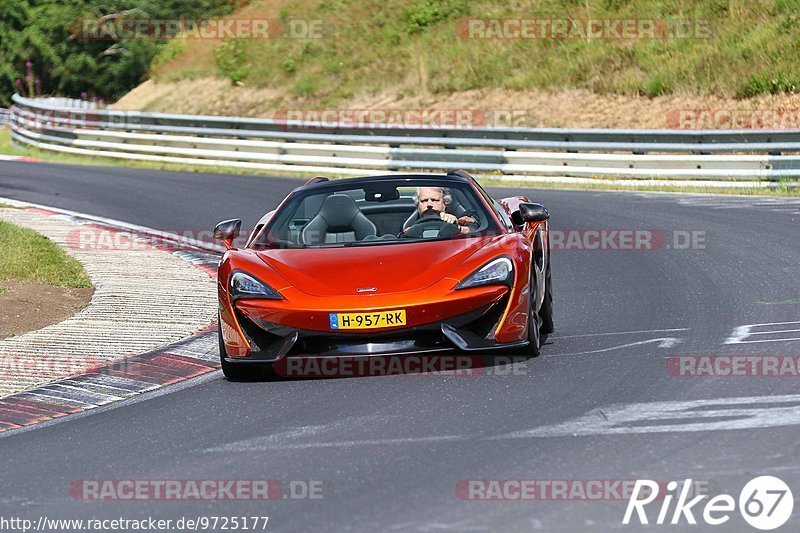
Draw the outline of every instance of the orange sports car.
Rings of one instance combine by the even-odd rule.
[[[548,221],[548,210],[519,196],[494,201],[468,173],[454,170],[446,175],[392,175],[334,180],[316,177],[290,193],[275,210],[264,215],[241,248],[233,247],[241,227],[241,220],[227,220],[217,225],[214,234],[227,248],[218,269],[220,359],[224,374],[230,378],[246,378],[258,366],[269,366],[286,358],[391,355],[425,352],[484,352],[503,349],[522,351],[531,356],[539,355],[541,336],[553,331]]]

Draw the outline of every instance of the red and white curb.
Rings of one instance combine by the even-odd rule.
[[[172,297],[156,291],[144,290],[144,299],[125,309],[125,293],[141,272],[141,265],[129,270],[120,283],[106,277],[103,291],[95,278],[103,274],[87,269],[96,285],[94,301],[87,309],[63,322],[35,332],[0,341],[0,365],[11,372],[16,391],[0,399],[0,432],[41,422],[105,405],[216,370],[219,364],[215,317],[216,313],[216,265],[219,259],[218,247],[141,227],[64,210],[0,198],[0,203],[22,208],[18,210],[6,210],[1,219],[22,219],[34,214],[37,221],[114,233],[124,233],[127,238],[145,240],[148,244],[143,251],[139,246],[134,255],[109,252],[112,262],[105,260],[96,264],[114,271],[114,263],[121,264],[139,254],[148,262],[158,253],[162,262],[156,269],[172,283],[177,282],[179,300],[188,308],[176,308],[176,315],[168,314],[172,307],[168,304],[165,309],[153,308],[147,300],[156,297],[172,303]],[[152,348],[133,353],[124,351],[114,352],[105,347],[88,358],[86,353],[94,341],[82,343],[82,337],[89,339],[94,335],[106,340],[128,335],[142,336],[152,332],[149,338]],[[26,351],[31,353],[22,357],[27,365],[14,369],[13,360]],[[98,313],[92,313],[98,293],[105,294]],[[61,338],[51,330],[77,318],[66,326]],[[52,239],[64,246],[64,228]],[[65,372],[77,359],[80,371]],[[122,308],[127,312],[114,317],[109,310]],[[170,266],[165,272],[164,265],[174,260],[185,267]],[[0,378],[0,395],[9,389]],[[188,267],[191,263],[190,275],[175,275]],[[132,324],[127,317],[131,314],[141,313]],[[99,326],[82,334],[80,327]],[[164,343],[164,329],[173,339]],[[19,211],[12,216],[7,216],[9,211]],[[72,255],[81,256],[74,250],[69,250]],[[132,325],[130,331],[125,332],[126,325]],[[41,332],[50,329],[40,340]],[[159,237],[152,246],[154,234]],[[60,359],[63,365],[52,365]],[[19,386],[34,382],[34,386]]]
[[[0,432],[18,428],[89,410],[211,372],[219,368],[217,337],[215,331],[202,333],[154,351],[124,359],[93,371],[74,376],[21,392],[0,399]]]

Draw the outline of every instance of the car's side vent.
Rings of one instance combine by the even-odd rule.
[[[508,304],[509,297],[506,295],[495,303],[483,314],[475,320],[462,327],[462,329],[468,330],[485,339],[492,339],[495,331],[504,312]]]

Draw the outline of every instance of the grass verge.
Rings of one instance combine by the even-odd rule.
[[[19,227],[0,220],[0,247],[4,251],[0,257],[0,283],[10,281],[28,281],[55,286],[82,287],[91,287],[91,281],[83,266],[75,259],[67,255],[61,248],[46,237],[32,230]]]

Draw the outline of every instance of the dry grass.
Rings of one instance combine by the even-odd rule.
[[[516,126],[569,128],[716,129],[730,127],[731,110],[745,128],[750,120],[765,119],[759,126],[772,126],[779,129],[800,127],[800,94],[763,95],[745,100],[713,95],[697,96],[678,94],[652,97],[599,94],[579,89],[551,92],[543,90],[478,89],[448,94],[432,95],[405,95],[401,92],[387,90],[379,94],[361,96],[342,105],[342,109],[376,109],[385,110],[408,109],[449,110],[458,109],[476,112],[478,126]],[[307,104],[299,105],[295,98],[275,88],[233,87],[222,79],[210,78],[169,82],[147,81],[129,93],[114,106],[119,109],[138,109],[143,111],[273,118],[288,109],[322,109],[321,105]],[[679,113],[683,110],[691,110],[693,118],[681,120]]]
[[[227,82],[227,90],[242,101],[231,107],[240,116],[262,116],[274,107],[351,107],[355,102],[376,102],[384,95],[392,99],[445,98],[475,90],[496,94],[545,93],[577,90],[596,94],[646,98],[664,95],[712,95],[725,98],[798,92],[800,84],[794,61],[800,51],[795,11],[792,2],[759,0],[748,2],[686,2],[653,0],[586,2],[544,0],[533,4],[519,0],[396,0],[262,0],[248,5],[232,16],[236,18],[268,18],[286,28],[292,19],[320,20],[325,34],[317,39],[290,38],[176,41],[165,47],[154,63],[151,76],[159,83],[203,79],[193,89],[200,89],[213,77]],[[459,36],[459,23],[468,18],[521,18],[549,19],[655,19],[674,29],[683,20],[699,32],[686,38],[627,39],[466,39]],[[206,112],[219,113],[223,98],[206,99],[194,92],[182,93],[207,102]],[[246,95],[249,89],[266,89],[260,99]],[[540,116],[551,111],[539,108]]]
[[[173,41],[164,48],[152,67],[152,78],[121,99],[117,108],[180,113],[266,117],[290,109],[455,109],[480,111],[486,118],[477,125],[608,128],[704,128],[747,127],[753,110],[786,111],[791,120],[765,126],[799,127],[800,81],[794,62],[800,51],[796,16],[789,2],[743,1],[703,2],[605,0],[601,3],[544,0],[535,4],[514,0],[400,0],[388,3],[382,0],[265,0],[252,3],[231,16],[238,18],[268,18],[286,28],[292,19],[321,20],[325,34],[316,40],[291,38]],[[592,18],[683,20],[706,25],[709,33],[698,38],[613,40],[565,39],[504,40],[466,39],[458,37],[459,22],[469,17],[581,19]],[[738,110],[743,124],[726,123],[726,116],[706,116],[699,122],[677,120],[679,110]]]

